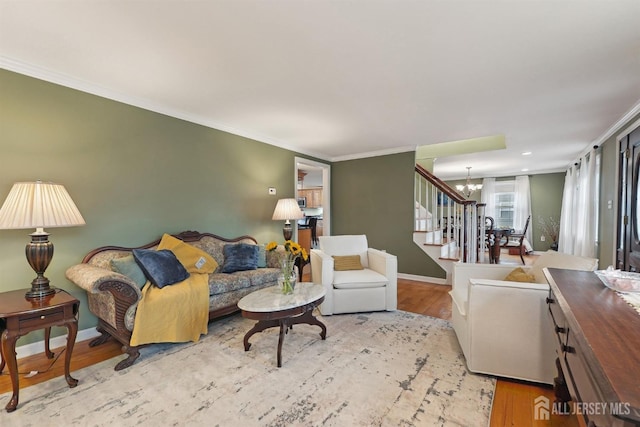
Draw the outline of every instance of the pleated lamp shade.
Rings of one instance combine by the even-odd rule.
[[[283,199],[278,200],[276,207],[273,214],[272,220],[281,220],[302,219],[304,215],[298,205],[297,200],[293,198]]]
[[[0,210],[0,229],[37,229],[31,235],[31,241],[27,244],[25,251],[28,262],[37,275],[31,283],[31,289],[27,291],[25,295],[27,299],[37,300],[49,297],[56,293],[55,289],[50,287],[49,279],[43,275],[53,256],[54,249],[53,245],[48,239],[49,234],[43,228],[64,227],[84,225],[85,221],[66,190],[62,185],[40,181],[15,183]]]
[[[282,199],[278,200],[277,204],[272,217],[273,220],[285,220],[285,224],[283,230],[283,235],[286,240],[291,240],[293,231],[289,220],[295,220],[304,218],[304,214],[299,207],[296,199],[292,198]]]
[[[20,182],[14,184],[0,211],[0,229],[18,229],[63,227],[84,225],[85,221],[63,185],[47,182],[37,181],[35,182]]]

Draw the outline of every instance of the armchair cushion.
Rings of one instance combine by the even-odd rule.
[[[333,287],[337,289],[346,289],[369,288],[383,287],[387,285],[389,281],[386,277],[381,274],[369,269],[364,269],[362,270],[336,271],[333,278]]]
[[[337,271],[360,270],[363,270],[364,268],[361,263],[360,255],[350,255],[342,256],[334,255],[334,270]]]

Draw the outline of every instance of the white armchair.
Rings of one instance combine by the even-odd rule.
[[[549,251],[539,257],[532,266],[522,266],[525,273],[532,275],[534,279],[526,282],[504,281],[506,277],[517,265],[458,263],[454,265],[452,284],[452,323],[470,371],[535,382],[553,384],[553,379],[556,375],[555,360],[555,339],[546,302],[550,289],[541,269],[548,267],[582,270],[594,270],[597,266],[598,259],[580,257]]]
[[[366,235],[342,235],[340,236],[319,236],[319,249],[310,250],[312,281],[323,285],[326,290],[325,300],[320,306],[321,315],[375,311],[392,311],[397,309],[397,257],[380,250],[369,248]],[[334,256],[349,256],[358,255],[363,269],[335,271],[334,266]]]

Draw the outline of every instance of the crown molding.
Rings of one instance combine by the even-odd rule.
[[[592,145],[600,145],[607,141],[611,137],[617,132],[621,130],[634,116],[640,113],[640,99],[634,106],[597,139],[593,141]],[[591,145],[586,151],[587,152],[591,149]]]
[[[6,56],[0,55],[0,68],[59,85],[108,99],[189,122],[225,132],[274,146],[291,151],[323,160],[330,161],[329,157],[319,153],[308,151],[303,151],[279,140],[214,121],[208,118],[173,109],[160,104],[153,103],[148,100],[121,93],[108,88],[61,73],[13,59]]]
[[[417,147],[415,146],[403,146],[387,149],[381,150],[361,153],[349,155],[333,157],[330,161],[335,162],[360,159],[366,158],[383,156],[388,155],[402,153],[411,151],[415,152]]]
[[[634,116],[640,113],[640,99],[636,104],[619,119],[598,138],[591,143],[582,151],[578,157],[567,166],[567,169],[579,161],[591,151],[594,146],[600,146],[613,136],[618,132],[623,130],[623,126],[627,125]]]

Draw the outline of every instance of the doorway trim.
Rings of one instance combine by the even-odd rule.
[[[621,218],[623,214],[621,206],[621,194],[625,200],[627,191],[629,191],[628,182],[623,187],[623,182],[621,174],[623,173],[623,166],[620,158],[623,151],[623,139],[627,138],[631,133],[640,128],[640,119],[638,119],[622,131],[616,138],[616,165],[615,172],[618,185],[614,193],[613,204],[615,210],[613,214],[615,230],[616,230],[616,239],[613,246],[613,258],[616,268],[620,268],[617,264],[620,257],[620,252],[624,252],[628,250],[627,246],[627,242],[621,231],[621,227],[625,227],[624,222]],[[626,254],[622,256],[626,261]],[[628,161],[625,157],[625,162]],[[628,164],[624,166],[629,167]]]
[[[305,165],[316,168],[321,168],[322,172],[323,198],[322,202],[323,212],[323,235],[331,235],[331,207],[330,205],[331,195],[330,191],[331,187],[331,165],[329,164],[316,161],[301,157],[296,156],[294,159],[295,165],[294,182],[294,186],[296,198],[298,197],[298,173],[299,169],[303,169]]]

